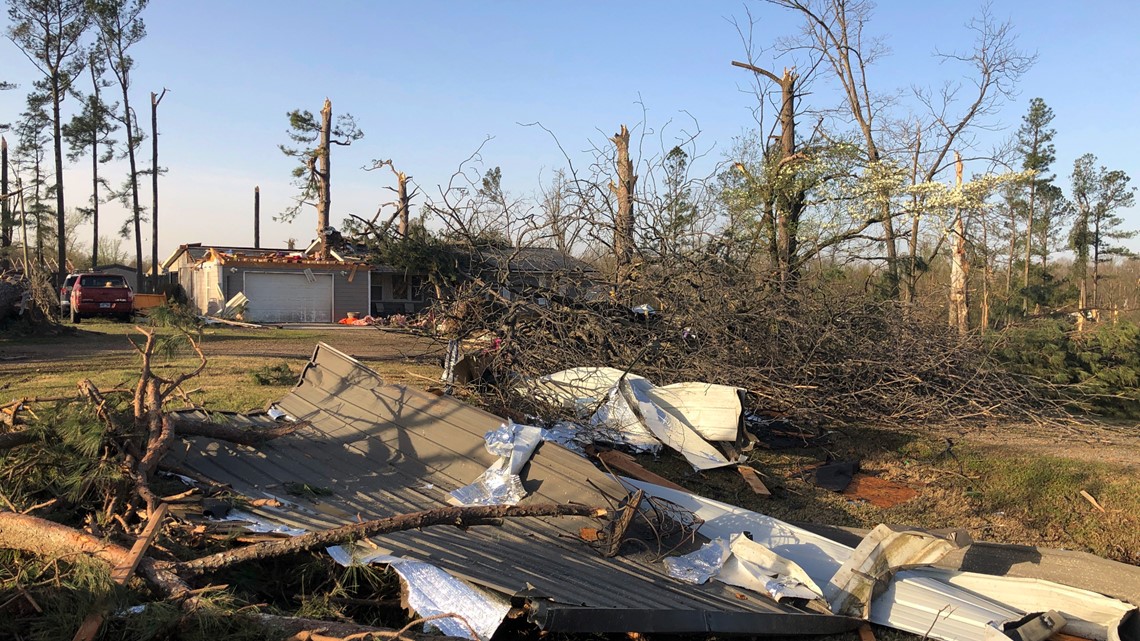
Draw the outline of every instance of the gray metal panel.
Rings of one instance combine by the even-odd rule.
[[[272,495],[289,500],[282,483],[292,481],[330,489],[334,494],[285,509],[260,508],[261,516],[284,524],[315,529],[446,505],[447,492],[470,482],[496,459],[484,447],[483,435],[503,420],[453,399],[384,383],[378,374],[323,343],[317,347],[296,388],[277,404],[292,416],[309,421],[312,425],[255,449],[192,438],[181,454],[184,466],[250,496]],[[598,625],[611,632],[637,631],[647,612],[688,612],[674,628],[680,633],[704,628],[718,631],[718,620],[729,621],[719,631],[737,632],[752,613],[787,613],[801,623],[789,627],[804,633],[853,627],[856,621],[807,613],[777,605],[757,595],[741,596],[739,591],[715,582],[701,586],[685,585],[666,576],[660,562],[639,551],[605,560],[578,539],[578,530],[598,523],[586,518],[509,519],[502,527],[478,526],[462,531],[444,526],[374,538],[378,546],[389,553],[429,562],[471,582],[511,595],[526,591],[528,598],[544,601],[544,613],[567,606],[603,609],[611,616],[586,623],[577,615],[539,619],[555,626]],[[523,503],[574,502],[608,506],[628,493],[619,483],[582,458],[549,442],[540,446],[522,475],[531,493]],[[764,634],[767,619],[757,618],[750,634]]]
[[[333,280],[332,313],[332,323],[345,318],[350,311],[359,312],[362,317],[369,312],[369,298],[368,269],[358,268],[350,284],[347,277],[352,274],[352,266],[316,268],[308,267],[313,274],[318,276],[331,275]],[[225,283],[227,299],[242,291],[246,273],[302,273],[307,266],[284,263],[268,263],[264,265],[249,265],[223,266],[223,282]]]

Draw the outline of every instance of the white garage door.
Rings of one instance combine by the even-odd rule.
[[[332,323],[333,292],[333,274],[314,274],[312,281],[303,273],[269,273],[247,272],[244,276],[243,292],[249,300],[245,316],[249,321],[266,323],[297,322]]]

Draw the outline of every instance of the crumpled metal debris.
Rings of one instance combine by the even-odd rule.
[[[519,474],[529,460],[535,449],[543,440],[543,429],[536,427],[516,424],[509,422],[485,434],[485,447],[491,453],[500,457],[480,477],[470,484],[450,492],[453,503],[463,506],[486,505],[514,505],[527,496]]]
[[[483,641],[488,641],[510,611],[510,603],[500,596],[474,587],[431,564],[380,553],[358,554],[359,548],[348,549],[341,546],[327,548],[328,553],[341,565],[364,564],[386,564],[399,574],[406,587],[406,601],[408,606],[423,618],[452,613],[462,616],[462,620],[450,617],[436,619],[425,623],[425,628],[434,627],[445,635]],[[471,635],[472,628],[478,637]]]
[[[723,539],[716,539],[703,545],[699,550],[681,556],[666,558],[664,562],[668,575],[684,582],[695,584],[701,584],[718,575],[731,552],[727,542]]]
[[[898,569],[934,563],[952,550],[969,545],[972,541],[964,530],[936,533],[913,529],[902,529],[880,524],[867,535],[830,580],[825,590],[825,595],[834,613],[868,618],[870,614],[872,600],[884,591]]]
[[[744,533],[733,535],[727,539],[719,538],[709,542],[693,553],[664,560],[669,576],[689,583],[702,584],[712,578],[724,583],[767,594],[777,601],[790,598],[810,600],[823,599],[822,592],[805,571],[793,562],[776,554],[766,547],[747,538]]]
[[[652,386],[646,379],[632,380],[628,378],[618,382],[616,399],[621,399],[631,409],[638,420],[654,436],[667,446],[681,453],[688,462],[697,470],[707,470],[734,464],[695,431],[678,418],[665,410],[655,402],[649,393]]]

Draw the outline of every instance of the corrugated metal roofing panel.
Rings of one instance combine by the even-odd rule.
[[[273,496],[293,502],[288,509],[257,508],[260,517],[294,527],[322,529],[357,521],[446,506],[446,493],[469,483],[497,458],[484,449],[484,434],[503,420],[455,400],[385,383],[380,376],[348,356],[321,343],[296,387],[277,406],[311,425],[255,448],[190,438],[179,454],[184,466],[249,496]],[[598,525],[586,518],[510,519],[500,527],[478,526],[463,530],[441,527],[387,535],[373,540],[386,553],[432,563],[465,580],[511,595],[525,592],[532,603],[541,604],[535,621],[552,630],[621,632],[625,631],[712,632],[759,634],[832,633],[854,628],[857,620],[800,611],[715,583],[692,587],[667,577],[659,560],[643,550],[605,559],[577,538],[580,527]],[[612,506],[628,494],[626,488],[582,458],[552,443],[541,444],[521,475],[529,495],[522,504],[573,502]],[[287,481],[327,489],[332,493],[307,500],[287,496]]]

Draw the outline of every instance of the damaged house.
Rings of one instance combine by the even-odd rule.
[[[163,264],[163,268],[182,289],[190,305],[202,314],[217,315],[232,298],[240,293],[248,299],[243,317],[250,322],[275,323],[303,322],[310,323],[332,323],[353,313],[363,316],[418,312],[429,304],[425,274],[410,274],[392,267],[371,265],[358,257],[335,254],[328,260],[321,260],[301,250],[208,246],[197,243],[180,246]]]
[[[381,316],[418,313],[430,305],[435,295],[427,274],[393,266],[372,264],[360,255],[334,252],[329,260],[321,260],[315,256],[316,244],[302,250],[215,246],[196,243],[181,245],[161,266],[172,282],[181,286],[189,304],[201,314],[217,316],[238,293],[247,298],[243,320],[264,323],[333,323],[351,314]],[[586,296],[599,278],[591,265],[552,249],[531,247],[484,250],[467,255],[468,274],[501,282],[504,296],[555,294],[576,297]]]

